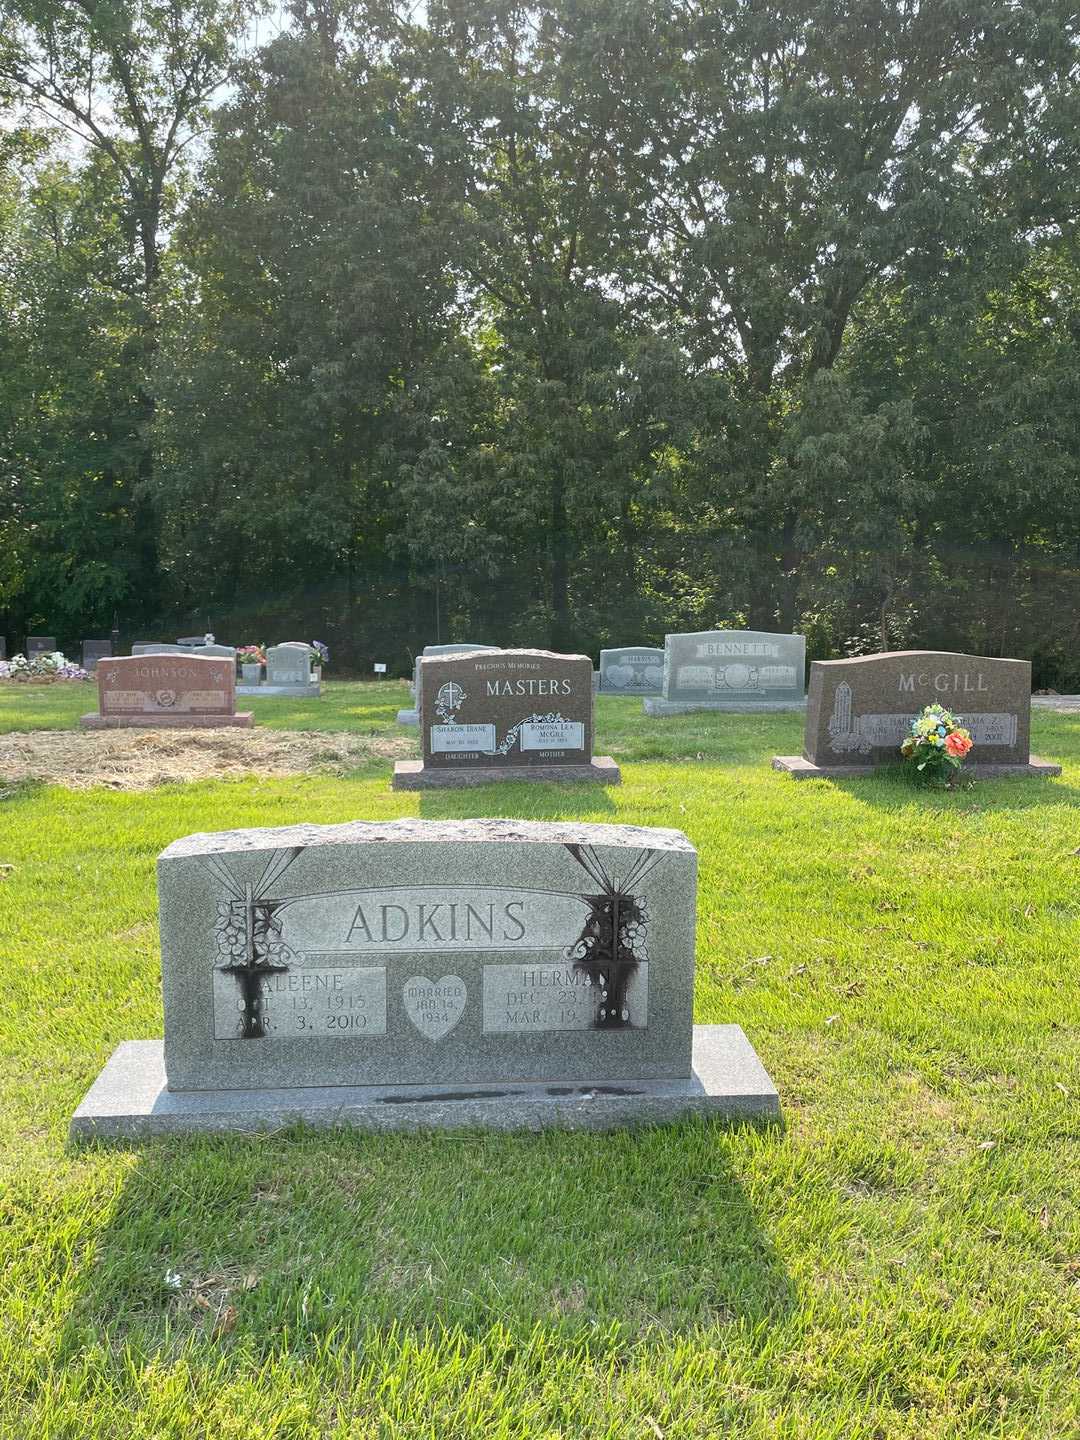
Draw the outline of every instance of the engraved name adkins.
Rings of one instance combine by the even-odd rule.
[[[639,888],[665,855],[647,848],[634,853],[622,880],[609,876],[592,847],[568,844],[564,848],[591,883],[586,892],[495,885],[389,885],[297,894],[283,893],[282,882],[301,849],[273,850],[257,883],[242,884],[219,856],[205,857],[203,864],[221,888],[214,933],[217,953],[213,958],[213,1027],[216,1040],[375,1038],[387,1035],[389,1006],[399,1006],[421,1035],[435,1043],[450,1033],[478,997],[482,1033],[498,1035],[581,1030],[643,1030],[647,1025],[649,907]],[[481,961],[480,996],[470,996],[468,982],[458,974],[401,976],[393,961],[458,953],[477,957],[497,952],[499,960]],[[505,956],[516,949],[526,953],[521,963],[508,963]]]

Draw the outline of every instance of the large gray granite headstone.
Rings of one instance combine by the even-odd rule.
[[[31,660],[41,655],[54,653],[57,649],[56,636],[26,636],[26,659]]]
[[[970,758],[973,763],[1027,764],[1029,757],[1031,667],[1028,661],[974,656],[953,652],[899,651],[832,661],[813,661],[811,670],[803,756],[814,764],[830,768],[899,762],[899,746],[907,734],[911,721],[927,704],[940,703],[962,719],[974,742]]]
[[[158,859],[166,1069],[172,1090],[501,1081],[642,1080],[690,1075],[697,852],[679,830],[501,820],[401,821],[195,834],[170,845]]]
[[[638,696],[658,696],[662,694],[665,651],[659,648],[635,647],[601,649],[599,672],[599,693],[614,693]]]
[[[720,630],[666,635],[663,686],[663,699],[673,703],[728,702],[758,703],[801,702],[805,695],[805,636],[770,632]]]

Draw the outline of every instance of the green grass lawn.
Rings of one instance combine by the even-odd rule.
[[[597,750],[620,759],[621,788],[508,785],[470,791],[391,794],[387,762],[348,775],[165,786],[146,794],[17,785],[0,804],[0,1437],[4,1440],[248,1440],[379,1440],[768,1437],[864,1440],[1080,1436],[1080,717],[1035,712],[1033,750],[1064,763],[1062,779],[985,782],[959,793],[923,794],[899,779],[797,783],[769,769],[770,754],[800,749],[799,716],[644,718],[638,701],[600,700]],[[696,1018],[742,1024],[780,1089],[786,1125],[763,1130],[698,1123],[613,1135],[368,1137],[340,1132],[184,1139],[74,1151],[65,1144],[68,1117],[118,1041],[161,1034],[153,859],[172,838],[201,829],[415,815],[571,818],[681,826],[701,851]],[[386,732],[407,695],[403,684],[333,684],[320,702],[255,701],[259,724]],[[88,686],[3,687],[0,728],[64,727],[93,703]]]

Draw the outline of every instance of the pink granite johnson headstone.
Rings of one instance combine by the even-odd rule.
[[[151,654],[102,659],[98,662],[99,712],[82,716],[80,722],[85,728],[251,727],[252,712],[235,712],[235,663],[230,659],[189,654]]]

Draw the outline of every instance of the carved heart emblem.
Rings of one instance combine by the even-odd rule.
[[[458,975],[445,975],[433,982],[425,976],[414,976],[405,981],[403,992],[405,1010],[410,1019],[423,1036],[433,1041],[441,1040],[453,1029],[463,1014],[467,1000],[466,984]]]

